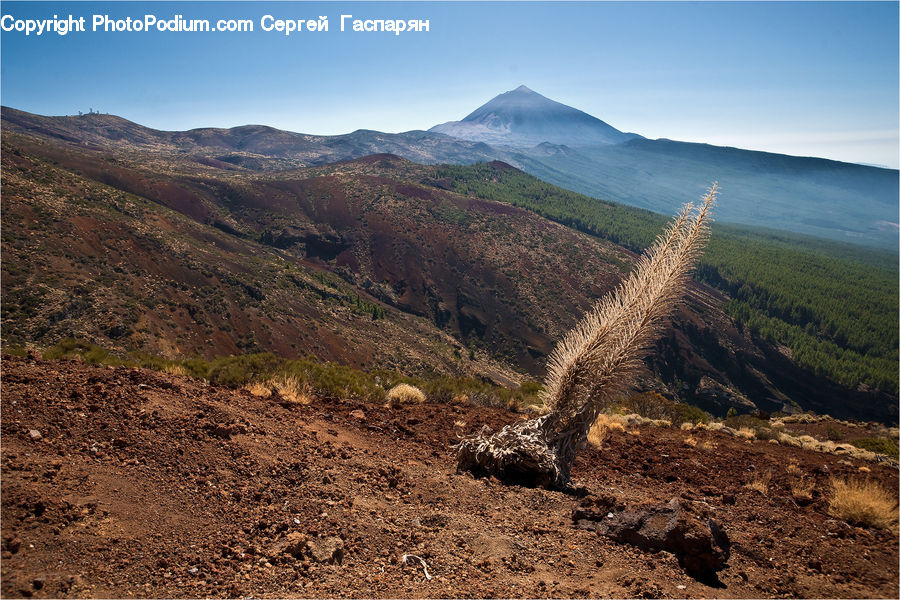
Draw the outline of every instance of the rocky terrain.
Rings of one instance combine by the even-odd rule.
[[[152,371],[4,356],[2,364],[2,596],[7,597],[601,597],[897,597],[898,549],[896,533],[850,525],[827,514],[830,478],[837,475],[864,476],[897,490],[897,467],[702,431],[641,426],[608,434],[600,449],[588,447],[578,456],[573,475],[582,492],[574,494],[512,486],[456,473],[452,446],[459,437],[487,424],[495,428],[524,416],[498,409],[430,403],[395,408],[336,399],[300,405]],[[718,573],[690,574],[677,550],[650,551],[600,534],[605,519],[616,524],[646,507],[669,507],[672,499],[689,521],[713,519],[728,537],[728,560]],[[797,502],[790,489],[799,478],[813,485],[808,501]]]

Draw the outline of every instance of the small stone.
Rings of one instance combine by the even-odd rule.
[[[338,537],[334,536],[322,539],[311,540],[306,543],[307,554],[316,562],[333,564],[342,562],[344,554],[344,542]]]
[[[28,433],[29,437],[33,440],[37,441],[42,439],[42,435],[40,431],[35,429],[31,429]]]
[[[281,540],[277,543],[270,555],[273,557],[286,554],[298,559],[302,558],[304,552],[306,548],[306,540],[304,535],[298,532],[290,532]]]
[[[39,590],[43,588],[45,584],[45,578],[41,577],[37,577],[39,578],[35,578],[32,582],[32,586],[35,590]]]
[[[7,550],[13,554],[16,554],[20,550],[22,542],[19,538],[11,538],[6,541],[6,546]]]
[[[363,410],[359,409],[352,411],[348,414],[352,417],[361,420],[365,420],[366,416]]]
[[[200,570],[196,567],[191,567],[193,568],[188,569],[188,573],[189,573],[192,575],[196,575],[199,571]]]

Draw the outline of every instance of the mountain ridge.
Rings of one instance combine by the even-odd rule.
[[[897,249],[899,226],[895,207],[900,191],[897,171],[812,157],[800,157],[704,144],[634,137],[621,143],[574,147],[543,142],[530,148],[513,148],[453,137],[439,132],[419,130],[396,134],[364,130],[338,136],[316,136],[273,129],[203,128],[178,133],[149,129],[116,116],[90,115],[75,117],[45,117],[2,107],[3,130],[53,137],[77,145],[88,143],[123,151],[151,152],[159,155],[195,156],[196,161],[239,170],[269,171],[325,164],[380,153],[392,153],[422,164],[467,164],[500,160],[546,181],[576,192],[666,214],[674,213],[683,203],[694,201],[714,179],[732,200],[719,208],[718,221],[782,230],[878,248]],[[115,119],[111,125],[103,125],[102,119]]]

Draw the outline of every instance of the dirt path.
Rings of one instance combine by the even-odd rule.
[[[239,391],[207,386],[196,380],[135,369],[95,367],[80,363],[4,357],[2,368],[2,591],[3,597],[157,597],[162,596],[451,597],[897,597],[899,548],[894,534],[848,526],[829,517],[821,492],[805,507],[791,499],[787,466],[792,462],[823,491],[831,474],[851,474],[866,466],[872,476],[897,489],[897,470],[757,441],[748,442],[707,432],[693,433],[697,446],[685,446],[686,432],[651,427],[612,435],[601,452],[591,449],[580,454],[573,477],[593,495],[613,496],[628,507],[680,498],[712,512],[732,539],[731,559],[715,587],[686,575],[672,554],[641,551],[575,527],[571,515],[584,499],[558,492],[510,486],[457,474],[450,448],[456,437],[486,423],[495,428],[521,416],[493,409],[428,404],[396,410],[344,401],[289,407]],[[743,487],[760,473],[772,473],[765,494]],[[414,554],[426,562],[430,581],[415,558],[402,565],[403,554]]]

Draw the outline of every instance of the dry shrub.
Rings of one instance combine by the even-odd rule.
[[[815,481],[802,475],[791,482],[791,493],[793,498],[800,504],[807,504],[811,502],[813,498],[813,492],[815,488]]]
[[[246,384],[243,389],[249,391],[253,396],[260,397],[267,397],[271,396],[271,390],[265,383],[258,381],[253,381],[253,382]]]
[[[170,375],[185,376],[189,376],[189,372],[183,365],[177,364],[171,364],[163,367],[162,372]]]
[[[611,416],[604,414],[600,414],[594,422],[588,432],[587,438],[587,442],[599,450],[602,446],[603,442],[611,431],[624,431],[625,428],[622,422],[615,416]]]
[[[754,430],[748,427],[740,427],[735,434],[738,437],[749,440],[753,440],[756,438],[756,434]]]
[[[547,377],[540,397],[551,410],[547,415],[509,425],[494,434],[487,427],[456,445],[458,469],[518,482],[526,480],[533,485],[562,489],[571,488],[571,469],[577,452],[584,442],[598,415],[622,396],[640,374],[643,359],[669,322],[668,318],[689,289],[690,274],[708,238],[711,211],[717,191],[715,183],[696,209],[689,203],[635,264],[629,276],[611,293],[600,300],[558,344],[546,361]]]
[[[879,455],[871,451],[854,447],[850,454],[854,458],[867,461],[874,462],[878,461]]]
[[[838,455],[852,455],[854,447],[852,444],[846,443],[842,443],[840,444],[836,444],[833,452]]]
[[[715,443],[710,440],[704,440],[698,443],[697,448],[701,450],[707,451],[715,449],[717,447]]]
[[[451,402],[452,405],[464,405],[468,404],[469,399],[467,394],[457,394],[452,397]]]
[[[689,422],[685,422],[681,424],[680,429],[683,431],[689,431],[693,429],[694,429],[694,424]]]
[[[425,402],[425,394],[417,387],[405,383],[401,383],[391,388],[387,393],[386,398],[391,407],[397,407],[401,405],[420,404]]]
[[[832,490],[828,511],[830,515],[843,520],[850,524],[891,530],[897,532],[897,498],[894,492],[869,479],[854,479],[832,478],[831,482]]]
[[[796,439],[800,442],[800,446],[804,449],[814,451],[818,450],[820,444],[818,440],[813,437],[809,435],[802,435],[797,438]]]
[[[798,476],[802,476],[803,473],[797,463],[792,461],[786,468],[786,472],[790,475],[797,477]]]
[[[783,444],[789,445],[793,447],[801,447],[802,443],[795,437],[785,433],[779,433],[777,438],[780,443]]]
[[[282,398],[292,403],[305,405],[311,403],[315,398],[311,388],[308,383],[295,376],[280,375],[269,380],[268,385],[271,390],[278,393]]]
[[[760,473],[745,485],[746,488],[757,491],[763,494],[767,493],[771,481],[772,475],[771,471],[764,471],[766,472]]]
[[[685,446],[692,447],[696,447],[698,443],[696,439],[692,436],[688,436],[683,442]]]

